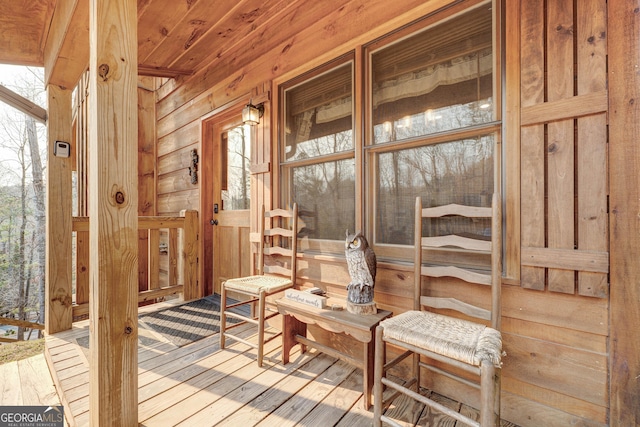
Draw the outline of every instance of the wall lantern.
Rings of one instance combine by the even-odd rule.
[[[264,107],[262,103],[256,106],[250,103],[245,106],[242,111],[242,117],[243,123],[249,125],[254,126],[259,124],[260,120],[264,113]]]

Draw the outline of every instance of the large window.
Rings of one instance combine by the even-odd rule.
[[[477,137],[430,145],[384,152],[377,155],[375,174],[377,178],[376,198],[376,243],[413,244],[414,205],[416,196],[422,196],[424,207],[453,203],[480,206],[490,206],[493,189],[493,152],[494,138],[491,134]],[[474,232],[467,223],[458,229],[448,230],[448,234]],[[487,228],[486,224],[479,224],[475,231],[484,234]]]
[[[491,2],[466,2],[448,8],[423,20],[364,46],[362,56],[300,77],[280,86],[281,111],[280,151],[281,193],[285,202],[296,201],[307,214],[308,236],[312,239],[342,241],[346,229],[362,228],[381,258],[411,258],[406,248],[413,243],[413,221],[415,197],[420,195],[425,206],[453,203],[489,206],[494,191],[496,147],[501,138],[499,76],[496,68],[496,17]],[[482,223],[456,224],[443,220],[426,227],[432,230],[446,228],[449,232],[487,234],[491,228]],[[353,86],[364,88],[362,98],[354,102]],[[355,69],[363,70],[361,75],[353,75],[354,61],[365,61]],[[354,123],[362,123],[364,133],[354,132]]]
[[[370,54],[372,119],[373,133],[372,142],[376,144],[418,137],[494,121],[493,106],[493,78],[492,11],[488,4],[379,49]]]
[[[353,230],[355,222],[355,179],[352,82],[353,77],[352,60],[301,78],[302,83],[292,82],[282,87],[284,103],[283,115],[284,119],[281,150],[282,182],[284,202],[297,202],[304,226],[302,234],[312,239],[342,240],[347,229]]]
[[[370,217],[375,233],[375,242],[384,254],[381,244],[411,245],[413,241],[413,220],[415,197],[421,195],[424,207],[452,203],[490,206],[494,185],[494,148],[497,135],[494,81],[493,12],[489,4],[484,4],[420,31],[405,35],[397,35],[394,40],[377,42],[368,48],[370,76],[370,133],[367,148],[370,164],[367,180],[372,187]],[[450,233],[470,233],[486,234],[489,228],[484,224],[452,224],[443,219],[438,226],[427,228],[433,230],[446,226]]]

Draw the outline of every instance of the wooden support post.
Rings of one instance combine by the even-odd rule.
[[[185,219],[184,224],[184,228],[180,230],[179,246],[179,268],[182,282],[184,285],[184,292],[183,296],[184,300],[190,300],[204,297],[204,290],[202,285],[202,281],[198,278],[199,271],[198,266],[198,253],[199,249],[198,240],[198,231],[199,227],[198,218],[198,211],[184,210],[180,213]]]
[[[137,364],[138,325],[137,318],[138,286],[138,240],[137,137],[137,4],[128,0],[90,0],[90,39],[89,158],[90,270],[91,282],[90,322],[90,425],[95,426],[137,426],[138,387]]]
[[[156,131],[155,91],[146,88],[155,86],[152,78],[139,78],[137,91],[138,113],[138,212],[140,216],[153,216],[157,215],[156,190],[157,164]],[[139,292],[151,289],[157,289],[159,285],[158,274],[159,270],[156,264],[152,270],[152,263],[158,260],[158,245],[156,241],[152,243],[150,234],[154,232],[159,235],[157,231],[139,230]],[[152,260],[149,248],[153,248],[156,257]],[[169,285],[175,285],[169,279]]]
[[[640,206],[640,123],[638,110],[640,103],[640,40],[638,36],[640,29],[640,11],[637,0],[608,0],[608,17],[609,111],[610,250],[610,388],[610,418],[613,426],[640,426],[640,341],[638,337],[637,326],[640,322],[640,264],[638,260],[640,225],[638,218]]]
[[[71,157],[54,156],[55,141],[71,142],[72,130],[72,113],[71,92],[54,85],[47,85],[49,114],[48,131],[47,194],[46,225],[46,286],[45,331],[50,334],[66,330],[72,328],[72,188],[71,175],[72,161]]]

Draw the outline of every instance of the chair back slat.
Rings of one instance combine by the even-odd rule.
[[[273,247],[265,247],[264,250],[264,254],[270,256],[280,255],[281,256],[290,257],[292,254],[292,250],[290,249],[283,248],[279,246],[275,246]]]
[[[293,230],[281,228],[282,227],[275,227],[277,228],[267,229],[263,232],[265,236],[279,236],[291,238],[294,234]]]
[[[492,215],[492,208],[488,207],[480,207],[455,204],[450,204],[427,208],[422,208],[422,218],[434,218],[453,215],[471,218],[490,218]]]
[[[473,238],[456,235],[446,235],[444,236],[422,237],[422,247],[440,247],[453,246],[462,249],[482,251],[486,252],[491,251],[491,241],[481,240]]]
[[[489,321],[491,320],[491,311],[466,303],[455,298],[436,298],[423,296],[421,299],[421,305],[428,306],[439,309],[446,309],[458,311],[468,316],[483,319]]]
[[[265,264],[263,267],[265,275],[266,274],[270,274],[287,276],[290,275],[291,270],[288,268],[284,267],[280,265],[273,265]]]
[[[492,275],[480,273],[455,266],[439,266],[427,267],[423,266],[421,270],[422,275],[433,277],[454,277],[467,282],[472,283],[492,286]]]
[[[280,217],[287,218],[291,218],[293,217],[293,213],[292,211],[279,208],[278,208],[268,211],[265,212],[265,217],[268,218]]]

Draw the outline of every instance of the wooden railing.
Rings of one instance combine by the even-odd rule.
[[[181,217],[138,217],[139,237],[138,300],[139,304],[152,303],[159,299],[170,295],[181,294],[184,300],[196,299],[203,296],[197,275],[198,249],[197,243],[198,235],[198,211],[181,211]],[[73,307],[73,319],[80,319],[87,316],[89,311],[89,217],[73,217],[73,230],[75,234],[75,299]]]
[[[21,327],[29,329],[33,329],[44,330],[44,325],[38,323],[10,318],[0,316],[0,325],[8,325],[17,327]],[[13,343],[18,341],[16,338],[0,337],[0,343],[4,342],[5,343]]]

